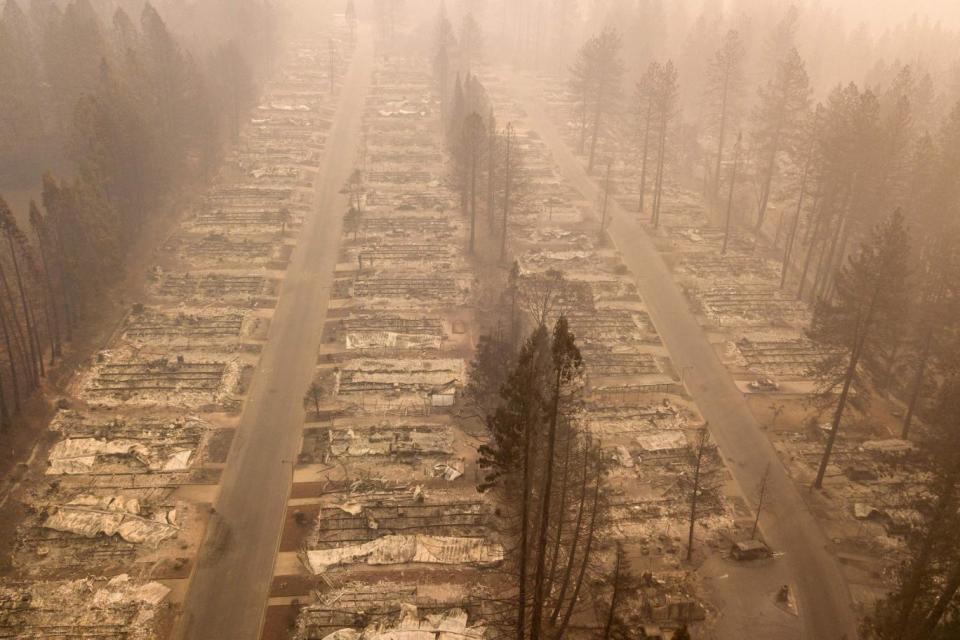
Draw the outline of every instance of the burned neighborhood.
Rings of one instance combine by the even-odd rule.
[[[829,0],[487,0],[0,0],[0,637],[156,640],[626,640],[949,640],[960,633],[960,282],[960,10],[945,0]]]

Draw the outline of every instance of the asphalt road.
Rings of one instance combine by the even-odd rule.
[[[797,597],[802,638],[812,640],[855,639],[857,622],[847,584],[834,558],[827,549],[828,541],[809,510],[796,486],[788,476],[773,447],[699,325],[666,265],[644,230],[615,201],[611,201],[609,233],[635,278],[653,321],[677,368],[688,367],[685,377],[686,386],[710,426],[710,431],[736,481],[753,503],[768,463],[770,470],[764,507],[760,521],[765,540],[784,557],[779,560]],[[550,122],[541,99],[525,90],[521,81],[512,83],[533,125],[551,151],[565,178],[591,202],[597,202],[600,195],[599,181],[592,180],[577,157],[568,149],[556,127]],[[754,628],[741,629],[742,637],[780,639],[788,636],[772,627],[769,635]]]
[[[222,480],[213,516],[193,574],[176,636],[188,640],[255,640],[259,639],[291,482],[292,470],[298,454],[304,419],[302,400],[313,374],[332,283],[346,198],[340,192],[352,169],[373,57],[371,39],[362,31],[352,63],[345,78],[317,181],[315,214],[307,218],[285,276],[278,304],[271,322],[268,339],[257,367]]]

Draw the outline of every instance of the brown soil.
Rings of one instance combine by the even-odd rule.
[[[294,628],[299,610],[301,605],[274,605],[268,607],[266,611],[263,629],[261,635],[261,640],[284,640],[290,637],[290,631]]]

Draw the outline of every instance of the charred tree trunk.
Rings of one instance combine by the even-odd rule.
[[[798,210],[794,215],[792,220],[791,229],[785,243],[784,254],[782,259],[780,283],[779,287],[782,291],[785,286],[786,280],[788,274],[793,248],[798,230],[801,214]]]
[[[489,234],[493,237],[495,230],[495,186],[496,164],[496,122],[491,108],[488,125],[489,129],[487,151],[487,170],[488,174],[487,195],[487,211],[489,230]]]
[[[613,584],[613,591],[610,605],[603,633],[602,640],[610,640],[617,606],[621,590],[620,587],[622,567],[622,543],[617,540],[617,546],[614,572],[612,580]]]
[[[591,135],[591,145],[587,170],[587,174],[592,174],[594,165],[595,155],[603,108],[603,100],[599,94],[596,98],[596,107],[594,113],[593,123]],[[605,79],[601,78],[597,86],[603,86]]]
[[[66,266],[64,260],[64,247],[59,230],[53,227],[50,235],[53,239],[56,245],[57,268],[59,275],[64,313],[66,340],[71,342],[76,319],[74,312],[75,308],[71,301],[71,289],[68,284],[68,278]]]
[[[941,535],[940,528],[946,518],[956,507],[954,500],[958,469],[954,468],[943,480],[944,484],[933,511],[931,522],[918,551],[911,564],[909,573],[904,582],[899,594],[902,601],[898,618],[896,631],[896,639],[901,640],[909,637],[910,619],[913,613],[916,601],[920,594],[924,574],[928,568],[933,556],[934,547]]]
[[[835,257],[838,245],[839,237],[845,233],[847,221],[845,216],[838,220],[837,233],[833,234],[829,249],[818,268],[813,293],[814,300],[820,299],[825,295],[827,288],[827,283],[834,267]]]
[[[478,164],[477,151],[473,150],[471,157],[470,186],[470,228],[469,253],[473,255],[475,248],[476,207],[477,175],[477,166]]]
[[[686,559],[687,563],[691,560],[693,551],[694,532],[697,513],[697,505],[699,494],[701,477],[702,461],[706,446],[707,436],[706,426],[704,426],[700,432],[694,470],[693,486],[691,496],[691,501]]]
[[[884,362],[884,369],[882,378],[876,383],[876,390],[888,395],[890,387],[893,383],[896,366],[899,359],[901,350],[904,345],[903,338],[899,333],[891,337],[891,344],[884,354],[882,354]]]
[[[561,364],[557,367],[554,385],[554,395],[547,440],[545,467],[537,548],[537,561],[534,580],[534,593],[531,626],[531,638],[541,638],[543,615],[546,552],[548,543],[548,535],[550,520],[554,466],[554,460],[556,445],[556,434],[559,411],[560,396],[563,368]]]
[[[37,213],[34,229],[37,240],[38,251],[40,258],[46,293],[48,308],[47,314],[51,321],[52,326],[49,331],[51,340],[51,365],[61,354],[60,317],[54,289],[50,273],[50,268],[46,245],[47,235],[41,227],[42,222]]]
[[[773,176],[776,169],[776,160],[779,153],[779,130],[773,140],[767,164],[764,172],[764,176],[757,216],[757,220],[754,232],[758,234],[763,224],[769,201],[772,185]]]
[[[47,329],[48,340],[51,352],[50,366],[54,365],[59,354],[58,351],[59,329],[54,318],[55,312],[55,305],[52,300],[50,294],[49,289],[45,287],[44,303],[43,307],[44,319]]]
[[[813,286],[810,291],[810,298],[815,301],[820,299],[820,290],[822,289],[823,275],[827,268],[826,266],[832,258],[832,251],[836,248],[837,242],[837,236],[840,232],[840,228],[843,224],[843,220],[839,218],[836,222],[836,229],[834,230],[834,221],[831,220],[826,229],[826,233],[834,238],[829,242],[824,240],[820,248],[820,254],[817,259],[817,270],[813,278]]]
[[[815,193],[814,200],[811,209],[811,221],[813,221],[813,217],[820,211],[821,197],[821,193]],[[805,246],[809,245],[814,227],[814,224],[808,224],[804,232],[803,243]]]
[[[32,389],[39,383],[39,376],[35,366],[35,362],[31,357],[32,348],[28,346],[27,342],[24,337],[23,330],[17,311],[14,297],[11,290],[2,265],[0,265],[0,282],[10,306],[10,323],[13,329],[12,333],[17,344],[25,374],[29,376]]]
[[[928,362],[931,352],[933,341],[933,331],[928,327],[924,334],[922,347],[917,367],[917,370],[911,385],[910,397],[907,406],[902,427],[901,438],[905,440],[908,439],[913,417],[917,407],[922,390]]]
[[[799,188],[798,201],[794,221],[793,228],[787,241],[788,246],[785,249],[785,262],[791,258],[793,250],[799,217],[802,212],[805,197],[811,168],[813,164],[815,145],[815,138],[811,137],[811,139],[804,156],[804,161]],[[807,236],[804,241],[805,243],[809,241],[810,226],[808,224],[807,231]],[[815,198],[813,209],[815,210],[819,198]],[[785,276],[782,276],[781,289],[783,288]],[[783,272],[786,273],[786,267]]]
[[[960,588],[960,560],[953,563],[954,564],[938,597],[934,606],[922,624],[914,637],[918,639],[930,638]]]
[[[42,349],[40,344],[36,322],[31,310],[23,280],[22,274],[16,253],[17,249],[12,236],[8,235],[8,245],[22,307],[24,312],[25,326],[30,347],[31,357],[34,363],[33,367],[41,377],[45,377],[45,372]],[[39,384],[39,378],[35,383]]]
[[[511,202],[512,173],[511,160],[512,134],[512,125],[508,123],[506,137],[505,160],[504,168],[505,180],[503,211],[502,231],[500,253],[500,260],[504,261],[506,258],[507,232],[510,206]]]
[[[5,429],[11,425],[11,419],[6,400],[6,390],[4,385],[2,372],[0,372],[0,433],[2,433]]]
[[[28,306],[25,310],[25,315],[27,323],[28,337],[31,342],[31,351],[35,361],[35,365],[40,377],[46,377],[42,346],[40,341],[38,328],[35,314],[32,308]],[[39,387],[39,379],[37,383]]]
[[[578,146],[578,153],[583,155],[585,148],[586,142],[588,115],[588,96],[585,92],[582,98],[582,107],[580,117],[581,121],[579,145]]]
[[[648,101],[648,107],[646,117],[642,147],[641,171],[640,182],[639,211],[642,215],[644,211],[644,206],[646,187],[647,170],[649,153],[649,140],[651,129],[653,114],[653,103],[652,99]]]
[[[529,526],[530,496],[532,489],[531,448],[532,444],[531,431],[533,422],[528,415],[528,423],[524,425],[523,484],[523,495],[521,499],[521,524],[519,566],[519,578],[517,602],[517,619],[516,632],[517,640],[524,640],[526,632],[527,569],[529,549]]]
[[[828,299],[832,297],[836,274],[842,267],[843,261],[847,254],[847,248],[851,234],[851,230],[856,221],[848,216],[844,218],[843,230],[839,242],[836,253],[831,255],[830,268],[826,271],[823,291],[823,295]]]
[[[511,299],[510,322],[510,340],[511,352],[516,352],[519,334],[517,318],[517,299],[519,291],[519,285],[516,278],[513,278],[513,282],[511,286]],[[517,269],[515,261],[513,269]]]
[[[714,172],[714,182],[710,200],[715,204],[719,196],[721,184],[721,173],[723,153],[724,147],[727,116],[729,73],[724,78],[722,97],[717,149],[717,154]]]
[[[565,519],[569,474],[570,454],[572,439],[572,434],[568,432],[566,436],[563,469],[558,506],[559,516],[558,514],[554,543],[550,563],[550,567],[546,580],[545,593],[549,595],[553,590],[558,564]]]
[[[732,207],[739,161],[739,152],[740,138],[738,137],[737,146],[735,150],[734,161],[731,174],[725,218],[725,225],[724,236],[721,250],[721,254],[725,256],[728,246],[731,225]],[[717,180],[719,184],[719,172]]]
[[[577,516],[572,539],[560,591],[554,605],[550,620],[550,626],[555,627],[563,605],[573,572],[576,553],[579,544],[583,523],[583,517],[585,512],[589,471],[589,463],[590,447],[588,441],[584,447],[584,459],[582,471],[582,478]]]
[[[809,153],[801,178],[797,206],[795,211],[790,233],[785,243],[781,272],[780,290],[784,288],[796,237],[802,212],[806,191],[806,186],[811,162]]]
[[[798,300],[802,300],[812,259],[818,247],[818,242],[825,213],[823,208],[815,213],[815,218],[809,242],[807,244],[807,252],[804,261],[804,265],[800,276],[796,298]]]
[[[886,283],[879,283],[871,296],[871,302],[862,322],[857,323],[858,330],[854,337],[854,343],[852,347],[848,364],[844,378],[843,386],[833,418],[831,428],[825,450],[821,460],[814,484],[814,488],[821,489],[829,460],[852,384],[871,324],[876,303],[879,296],[879,289]]]
[[[665,158],[666,128],[667,124],[666,119],[666,113],[664,112],[661,117],[660,125],[656,172],[655,177],[653,208],[651,220],[655,228],[659,226],[659,218],[662,186]]]
[[[601,213],[600,228],[598,236],[599,241],[601,244],[605,243],[605,231],[607,224],[607,216],[609,200],[612,163],[608,161],[604,184],[604,189]]]
[[[822,488],[822,484],[843,413],[846,404],[856,368],[860,355],[860,349],[858,345],[851,353],[846,374],[845,373],[843,388],[835,410],[829,435],[825,450],[820,463],[814,485],[814,487],[818,489]]]
[[[11,383],[13,391],[14,411],[19,414],[21,407],[21,392],[14,348],[6,310],[2,300],[0,300],[0,328],[2,332],[7,355],[11,378]]]
[[[599,500],[601,481],[601,471],[599,458],[596,468],[596,475],[590,523],[587,532],[586,544],[578,576],[569,602],[566,608],[563,619],[557,631],[556,637],[560,638],[564,637],[577,602],[591,556],[593,542],[595,538],[599,507]],[[598,451],[601,451],[598,444]]]

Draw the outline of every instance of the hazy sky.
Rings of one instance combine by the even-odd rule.
[[[880,29],[910,20],[914,14],[920,18],[927,17],[933,22],[939,21],[945,26],[952,28],[960,28],[960,0],[820,0],[820,4],[827,7],[835,6],[842,8],[848,19],[855,22],[864,21],[877,25]]]

